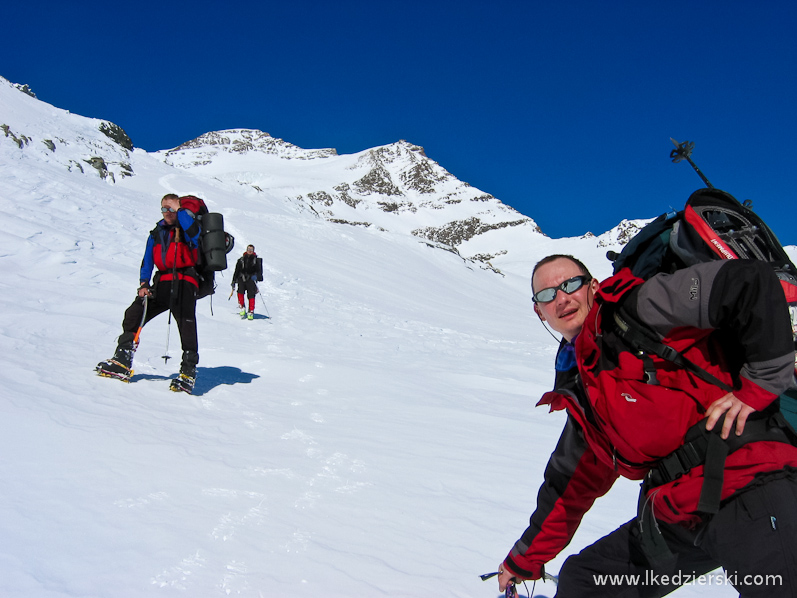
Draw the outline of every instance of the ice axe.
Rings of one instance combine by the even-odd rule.
[[[517,598],[518,596],[516,588],[516,584],[520,582],[515,577],[507,584],[504,596],[507,598]],[[551,581],[556,585],[558,585],[558,577],[548,574],[543,571],[542,578],[543,582],[547,581]],[[490,573],[479,575],[483,582],[500,574],[498,571]],[[523,581],[524,586],[526,587],[527,595],[532,597],[536,584],[536,580],[533,585],[531,593],[529,593],[525,581]]]
[[[141,321],[139,326],[135,334],[133,341],[133,346],[134,352],[137,348],[139,343],[140,336],[144,326],[146,318],[148,303],[148,295],[144,295],[143,299],[144,307]]]

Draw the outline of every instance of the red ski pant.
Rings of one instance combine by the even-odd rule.
[[[249,277],[246,281],[239,281],[237,292],[239,307],[244,308],[244,292],[246,292],[248,299],[248,311],[254,312],[256,295],[258,289],[255,280]]]

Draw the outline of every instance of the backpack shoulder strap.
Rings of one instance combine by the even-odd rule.
[[[661,342],[652,331],[646,325],[632,317],[621,305],[613,311],[613,317],[618,335],[636,351],[647,354],[655,355],[678,366],[697,376],[704,381],[730,392],[734,389],[693,362],[671,347]],[[651,360],[644,360],[645,380],[648,384],[658,385],[655,368]]]

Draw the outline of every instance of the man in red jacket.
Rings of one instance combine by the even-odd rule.
[[[742,596],[797,596],[797,448],[780,426],[775,399],[794,382],[794,348],[785,297],[768,263],[735,259],[701,264],[669,274],[660,274],[643,283],[624,270],[599,285],[581,262],[571,256],[553,255],[537,263],[532,278],[534,309],[541,320],[563,336],[557,357],[555,388],[539,402],[568,413],[567,424],[548,464],[531,523],[499,568],[499,589],[518,579],[540,579],[546,564],[567,546],[585,513],[619,476],[644,480],[638,516],[565,562],[560,572],[557,596],[661,596],[721,566]],[[626,313],[649,327],[662,339],[732,392],[658,357],[628,350],[612,325],[621,300]]]
[[[198,346],[196,320],[196,291],[198,286],[196,268],[199,255],[198,245],[201,228],[196,216],[198,209],[195,199],[185,198],[184,202],[176,194],[167,194],[161,200],[161,219],[149,234],[140,270],[140,282],[136,298],[125,312],[122,323],[123,333],[119,336],[114,356],[96,366],[96,372],[101,376],[117,378],[129,382],[133,374],[132,365],[140,328],[159,314],[169,311],[174,315],[180,334],[183,352],[179,377],[171,381],[171,390],[191,393],[195,383],[198,358]],[[150,280],[154,269],[158,269],[151,287]]]

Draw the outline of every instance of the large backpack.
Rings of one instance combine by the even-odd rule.
[[[797,270],[771,230],[752,210],[752,202],[741,203],[728,193],[714,188],[690,158],[692,142],[680,144],[673,140],[676,150],[671,153],[674,163],[686,159],[709,187],[692,193],[682,211],[662,214],[637,233],[619,254],[609,251],[606,256],[613,262],[614,274],[627,267],[634,275],[644,280],[663,272],[669,273],[694,264],[723,259],[756,259],[770,263],[780,282],[788,303],[793,336],[797,348]],[[797,390],[789,389],[778,398],[779,410],[763,420],[748,419],[742,437],[731,435],[723,447],[716,433],[709,433],[699,424],[689,429],[681,447],[661,460],[646,478],[654,486],[677,479],[695,466],[702,465],[704,470],[698,510],[713,514],[719,510],[725,459],[725,455],[745,443],[760,440],[775,440],[797,445]],[[652,354],[671,362],[712,384],[731,390],[705,370],[662,342],[644,323],[635,321],[620,306],[614,313],[615,331],[640,356]],[[642,534],[642,547],[650,562],[671,562],[675,559],[658,533],[652,510],[643,508],[648,503],[644,484],[640,495],[638,520]]]
[[[661,272],[671,273],[681,268],[708,261],[727,259],[756,259],[770,263],[780,281],[788,303],[794,338],[797,348],[797,269],[771,230],[752,210],[749,200],[742,204],[728,193],[712,187],[698,190],[689,197],[683,210],[663,214],[651,222],[632,238],[620,253],[608,252],[607,257],[612,261],[615,274],[623,268],[629,268],[634,275],[646,280]],[[620,324],[624,338],[635,348],[657,355],[691,371],[712,383],[697,366],[683,360],[681,355],[660,343],[647,332],[642,324],[624,317]],[[797,393],[793,388],[781,396],[781,411],[792,426],[797,429]]]
[[[234,248],[234,237],[228,233],[224,231],[224,223],[222,214],[209,211],[204,201],[197,197],[189,195],[180,198],[180,205],[194,214],[195,218],[199,223],[193,226],[201,226],[201,232],[199,242],[199,258],[196,268],[198,280],[197,300],[215,293],[215,272],[225,270],[227,266],[227,254]],[[187,231],[190,235],[196,231]]]

